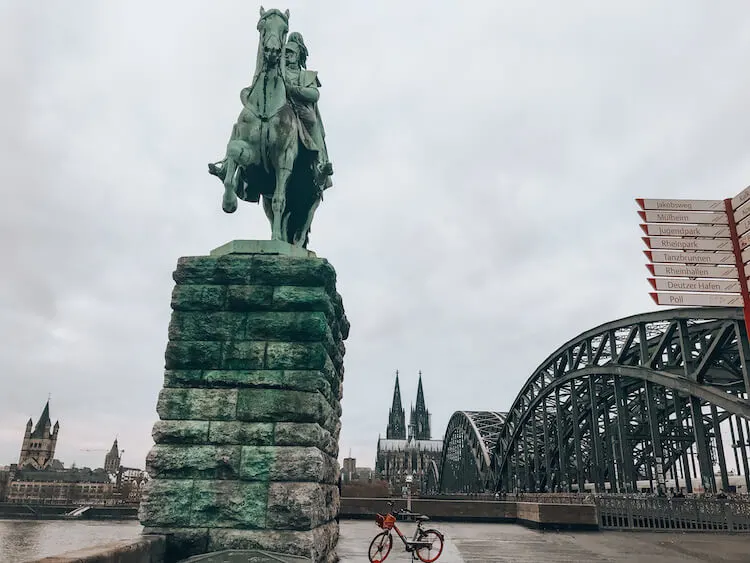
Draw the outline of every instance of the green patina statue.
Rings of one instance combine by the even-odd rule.
[[[324,130],[318,106],[320,84],[316,72],[306,69],[308,50],[300,33],[292,32],[287,39],[289,11],[265,10],[261,7],[257,29],[260,33],[255,73],[251,85],[241,90],[240,97],[243,107],[232,131],[224,160],[209,164],[209,173],[220,178],[224,183],[223,210],[229,214],[237,210],[237,198],[256,203],[262,199],[263,208],[272,226],[272,239],[285,241],[296,246],[307,247],[312,219],[326,189],[331,186],[332,165],[328,158]]]

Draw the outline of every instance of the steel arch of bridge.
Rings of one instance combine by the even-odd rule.
[[[583,490],[587,482],[596,490],[637,491],[637,481],[647,480],[663,491],[667,473],[690,492],[692,480],[700,475],[705,490],[717,490],[714,467],[718,463],[722,489],[730,487],[723,441],[730,435],[735,464],[750,489],[748,459],[750,404],[748,397],[748,341],[740,308],[708,308],[704,309],[673,309],[633,316],[607,323],[581,334],[560,347],[536,369],[514,401],[492,451],[490,477],[493,489],[504,491],[523,490],[537,492]],[[484,452],[477,459],[486,460]]]
[[[452,415],[446,430],[439,469],[440,491],[444,493],[467,493],[484,491],[491,482],[491,469],[492,451],[498,439],[505,420],[505,414],[491,411],[457,411]]]
[[[429,459],[426,464],[422,486],[422,492],[428,494],[437,494],[440,492],[439,485],[439,470],[437,464],[434,459]]]

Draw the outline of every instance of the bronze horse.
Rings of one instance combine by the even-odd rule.
[[[222,207],[227,214],[236,211],[238,198],[256,203],[262,198],[263,208],[272,226],[272,239],[285,241],[296,246],[306,247],[311,223],[322,196],[322,190],[315,174],[313,154],[301,144],[298,119],[288,100],[284,77],[284,63],[283,52],[288,31],[289,11],[265,10],[261,7],[257,28],[260,34],[255,74],[251,85],[243,89],[240,95],[243,107],[231,133],[224,161],[209,165],[209,172],[223,180],[224,188]]]

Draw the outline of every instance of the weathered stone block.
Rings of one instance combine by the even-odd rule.
[[[329,522],[317,527],[312,530],[313,534],[313,538],[314,552],[313,556],[315,561],[323,563],[338,563],[338,558],[336,554],[335,549],[339,540],[339,526],[337,522],[333,521]]]
[[[327,260],[319,258],[304,258],[261,256],[256,256],[253,260],[253,280],[261,283],[277,285],[320,286],[331,289],[335,286],[336,272]]]
[[[324,314],[320,312],[266,312],[264,313],[247,313],[246,318],[246,323],[244,339],[249,340],[277,340],[298,342],[321,341],[331,338],[327,320]]]
[[[342,370],[336,367],[329,356],[327,356],[323,367],[321,370],[326,376],[333,389],[337,389],[341,382],[343,378]]]
[[[240,473],[241,446],[183,445],[162,444],[153,446],[146,459],[146,469],[152,477],[170,479],[237,479]]]
[[[176,480],[158,479],[149,482],[139,510],[139,517],[144,526],[174,526],[181,527],[190,525],[190,515],[194,484],[192,480]]]
[[[156,444],[202,444],[207,442],[209,437],[209,421],[177,420],[160,420],[155,423],[152,432],[152,436]]]
[[[206,553],[208,550],[209,532],[207,528],[189,528],[167,527],[156,527],[148,526],[143,529],[143,534],[156,534],[166,536],[166,548],[164,558],[164,562],[171,562],[180,561],[192,556]]]
[[[223,311],[217,312],[191,312],[173,311],[168,331],[168,338],[173,341],[229,341],[245,339],[245,333],[247,318],[246,313],[227,312]]]
[[[240,479],[250,481],[261,481],[266,482],[271,478],[271,474],[277,448],[273,446],[263,446],[259,447],[250,446],[242,448],[240,471]]]
[[[282,371],[262,370],[243,370],[237,369],[233,370],[227,369],[225,370],[209,370],[205,372],[204,379],[204,384],[214,387],[223,387],[227,386],[236,387],[271,387],[273,382],[281,380]]]
[[[265,368],[270,369],[293,370],[316,370],[325,369],[328,358],[328,354],[323,344],[316,342],[305,343],[289,342],[269,342],[267,346]]]
[[[337,373],[343,379],[343,355],[344,351],[342,347],[338,346],[331,340],[325,344],[330,360],[335,368]]]
[[[192,505],[190,511],[190,525],[197,527],[224,527],[244,529],[262,528],[266,527],[266,507],[268,484],[259,482],[219,481],[195,481],[193,492]]]
[[[172,276],[177,285],[186,284],[215,285],[214,275],[215,265],[215,260],[207,260],[207,257],[179,257],[176,268]]]
[[[238,420],[252,422],[268,422],[281,421],[304,422],[316,422],[325,428],[334,414],[324,397],[319,393],[310,393],[279,389],[238,389],[238,395],[236,416]]]
[[[175,311],[172,315],[168,333],[171,341],[232,341],[253,340],[258,341],[271,340],[297,342],[324,342],[331,353],[337,353],[327,320],[323,312],[256,312],[246,313],[221,311],[217,312],[189,312]]]
[[[227,255],[219,257],[211,257],[201,256],[180,258],[173,276],[174,281],[178,284],[223,285],[285,285],[335,287],[335,271],[326,260],[317,258],[288,257],[275,255],[271,256],[249,255],[243,256]]]
[[[226,387],[247,387],[281,389],[287,389],[311,392],[320,391],[330,403],[338,403],[323,371],[313,370],[207,370],[194,373],[181,371],[170,372],[169,376],[165,376],[165,380],[172,386],[185,386],[221,388]]]
[[[335,311],[331,298],[325,288],[319,287],[279,286],[274,288],[273,299],[273,309],[280,311],[319,311],[324,313],[329,320],[335,317]]]
[[[282,447],[278,446],[266,447],[256,447],[248,446],[242,448],[240,471],[240,479],[250,481],[288,481],[326,483],[332,484],[336,482],[338,467],[335,459],[314,447]]]
[[[254,256],[228,256],[230,255],[208,260],[215,260],[214,272],[213,273],[215,281],[218,283],[231,285],[236,284],[242,285],[247,284],[252,284],[263,285],[267,282],[273,283],[273,280],[265,280],[255,275],[256,265],[256,260]]]
[[[164,387],[208,387],[203,383],[204,370],[165,370],[164,377]]]
[[[207,369],[219,367],[221,359],[221,342],[195,341],[170,341],[167,345],[165,356],[165,367],[168,369]]]
[[[284,529],[309,530],[328,522],[333,519],[338,512],[339,504],[338,487],[331,485],[312,483],[288,482],[270,482],[268,489],[268,501],[267,524],[269,528]]]
[[[235,418],[238,391],[234,389],[214,389],[166,388],[161,390],[157,404],[157,412],[162,420],[231,420]]]
[[[338,452],[336,450],[336,444],[331,434],[317,423],[307,423],[279,422],[275,424],[274,436],[275,444],[281,446],[305,446],[316,447],[335,458]]]
[[[326,483],[331,484],[337,483],[338,465],[336,460],[315,447],[285,447],[275,446],[273,464],[270,475],[271,481],[288,481]]]
[[[227,295],[226,308],[230,311],[238,311],[243,312],[271,310],[274,291],[274,287],[269,285],[231,285],[227,287]]]
[[[295,531],[257,530],[237,530],[222,528],[218,528],[210,530],[208,547],[210,551],[219,551],[228,549],[245,550],[256,549],[279,553],[286,553],[292,555],[309,557],[313,561],[317,561],[312,558],[315,551],[315,537],[312,531],[301,532]]]
[[[171,306],[174,311],[218,311],[224,309],[226,301],[227,291],[227,286],[211,285],[176,285],[173,290]]]
[[[333,563],[339,560],[334,553],[339,537],[338,525],[334,522],[330,522],[307,531],[283,530],[247,530],[215,529],[210,531],[208,550],[217,551],[226,549],[247,550],[256,549],[293,555],[310,557],[315,563]]]
[[[213,368],[220,368],[232,370],[250,370],[263,369],[266,352],[266,342],[260,342],[243,341],[239,342],[225,342],[221,365],[210,366]]]
[[[338,402],[324,371],[320,370],[253,370],[228,369],[224,370],[165,370],[164,387],[185,388],[185,387],[198,388],[250,387],[288,389],[312,392],[318,391],[324,394],[332,406]]]
[[[208,433],[208,443],[219,444],[258,445],[256,446],[271,445],[274,443],[274,424],[269,422],[248,422],[230,421],[226,422],[216,421],[211,421]]]

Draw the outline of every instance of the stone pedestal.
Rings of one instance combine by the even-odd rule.
[[[153,429],[155,445],[147,457],[147,468],[152,478],[139,512],[145,533],[167,534],[167,562],[222,549],[258,549],[304,556],[317,563],[338,561],[334,551],[338,538],[338,442],[340,427],[344,346],[349,327],[335,284],[335,270],[324,258],[284,254],[284,249],[264,248],[256,255],[247,249],[258,245],[236,245],[246,250],[239,254],[226,247],[218,255],[180,258],[176,269],[164,386],[157,403],[158,420]]]

